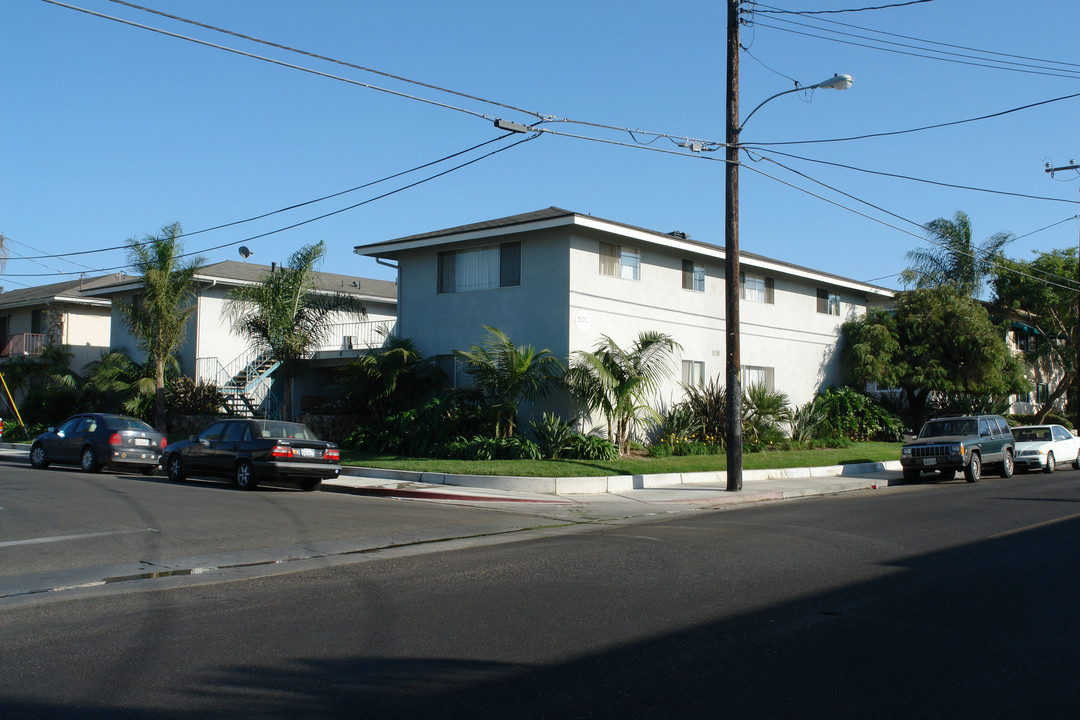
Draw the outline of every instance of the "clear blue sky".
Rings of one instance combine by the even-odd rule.
[[[178,220],[189,233],[246,219],[376,181],[499,137],[488,117],[535,123],[526,112],[445,93],[259,44],[103,0],[72,0],[79,7],[467,110],[440,107],[169,37],[36,0],[3,0],[0,87],[0,231],[13,242],[0,284],[10,290],[124,265],[123,250],[31,261],[19,258],[117,247]],[[723,141],[725,12],[723,2],[559,0],[545,3],[315,0],[143,0],[152,9],[548,116],[712,141]],[[1077,245],[1077,206],[1080,178],[1074,171],[1049,178],[1043,164],[1080,160],[1079,96],[991,119],[908,134],[832,143],[762,146],[761,154],[880,208],[870,208],[769,161],[748,163],[741,176],[742,249],[894,288],[909,249],[927,246],[917,225],[963,210],[971,216],[977,241],[1002,230],[1022,235],[1059,223],[1009,245],[1010,256]],[[1073,0],[1031,0],[1021,4],[981,0],[939,0],[883,10],[825,15],[756,14],[742,32],[742,115],[774,93],[846,72],[856,78],[852,89],[778,97],[754,116],[742,134],[743,143],[816,140],[890,132],[965,120],[1080,92],[1080,4]],[[248,223],[185,237],[185,250],[202,252],[208,262],[238,258],[239,243],[253,250],[252,262],[283,261],[301,245],[325,239],[330,251],[322,270],[391,280],[391,271],[353,253],[353,246],[552,206],[662,231],[681,230],[702,241],[723,245],[723,152],[684,155],[547,134],[426,183],[281,233],[258,236],[363,202],[524,138],[521,134],[401,178]],[[1056,199],[1051,201],[940,187],[785,158],[778,152],[940,182]],[[903,0],[771,0],[770,7],[798,11],[861,8]],[[549,129],[635,146],[628,132],[552,121]],[[891,228],[755,173],[756,169],[902,229]],[[927,47],[967,56],[951,58],[988,67],[929,59]],[[667,137],[646,147],[683,152]],[[881,40],[920,47],[890,46],[909,55],[882,51]]]

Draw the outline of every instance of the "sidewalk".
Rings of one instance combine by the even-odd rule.
[[[393,498],[456,503],[516,506],[529,505],[533,512],[558,515],[583,515],[611,517],[696,509],[719,508],[744,504],[824,495],[861,490],[875,490],[902,482],[900,461],[858,465],[768,470],[744,470],[742,492],[726,491],[726,472],[678,474],[567,478],[538,478],[456,475],[389,470],[343,466],[341,477],[323,482],[322,491]],[[0,460],[28,464],[28,444],[0,443]]]

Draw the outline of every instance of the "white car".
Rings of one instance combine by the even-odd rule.
[[[1053,473],[1058,463],[1071,463],[1074,468],[1080,469],[1080,437],[1074,435],[1067,429],[1060,425],[1051,425],[1013,426],[1012,431],[1015,441],[1015,469],[1021,472],[1034,469],[1040,469],[1047,473]]]

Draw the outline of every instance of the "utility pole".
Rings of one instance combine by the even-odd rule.
[[[726,490],[742,491],[743,442],[740,339],[739,334],[739,309],[740,289],[738,180],[739,158],[739,100],[740,0],[727,0],[727,73],[725,190],[726,194],[725,224],[726,354]]]
[[[1074,408],[1078,414],[1077,423],[1077,427],[1080,427],[1080,291],[1077,294],[1077,316],[1076,345],[1077,355],[1074,382]],[[1070,165],[1059,167],[1052,167],[1052,163],[1047,163],[1045,170],[1052,178],[1055,172],[1070,170],[1080,170],[1080,164],[1076,164],[1075,160],[1070,160]],[[1080,254],[1078,254],[1078,282],[1080,282]],[[1077,250],[1080,251],[1080,245]]]

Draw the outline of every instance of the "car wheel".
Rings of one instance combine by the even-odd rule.
[[[904,469],[903,472],[904,481],[907,483],[913,483],[918,482],[920,475],[920,471],[917,469]]]
[[[258,483],[254,475],[251,463],[245,459],[241,459],[237,464],[235,469],[234,480],[237,487],[244,490],[252,490],[256,488]]]
[[[1014,469],[1014,459],[1011,451],[1006,449],[999,471],[999,475],[1001,478],[1008,479],[1013,475]]]
[[[972,455],[968,465],[965,469],[965,477],[968,483],[977,483],[981,478],[981,470],[982,468],[981,459],[978,453],[972,453]]]
[[[313,479],[306,479],[302,481],[300,485],[302,490],[306,492],[310,492],[318,490],[321,486],[322,482],[322,478],[315,478]]]
[[[81,468],[83,472],[92,473],[98,472],[100,468],[94,449],[88,446],[83,449],[81,456]]]
[[[50,463],[45,449],[43,445],[39,443],[32,446],[30,453],[30,462],[32,467],[36,469],[44,469],[48,467]]]
[[[183,482],[186,478],[185,471],[182,458],[179,454],[175,453],[170,455],[167,464],[167,472],[169,479],[175,482]]]
[[[1045,473],[1050,474],[1054,472],[1056,468],[1056,461],[1052,451],[1048,453],[1046,463],[1044,470]]]

